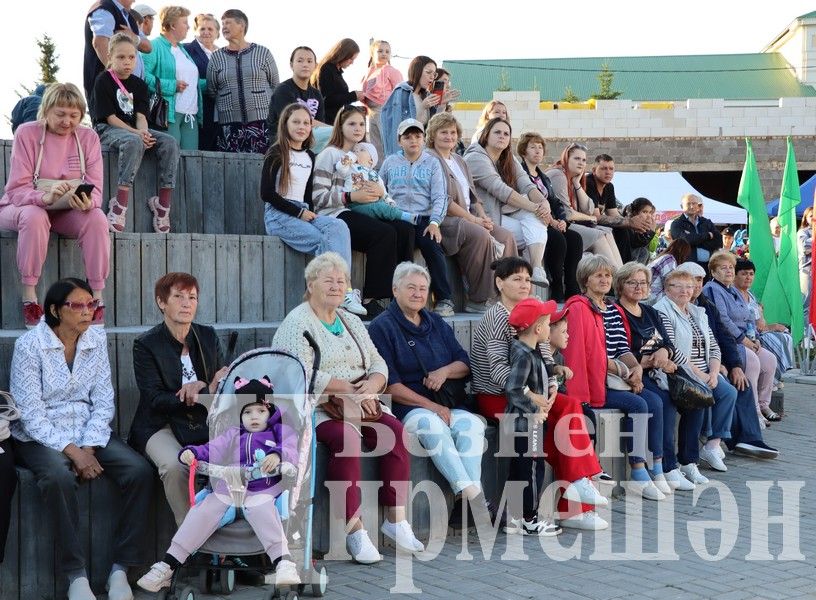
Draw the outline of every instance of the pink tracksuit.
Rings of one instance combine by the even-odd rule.
[[[4,194],[0,202],[0,230],[18,230],[17,263],[23,285],[37,285],[46,257],[50,231],[69,237],[78,238],[84,261],[87,279],[92,289],[102,290],[109,272],[110,244],[107,219],[101,208],[103,177],[103,166],[100,142],[96,132],[82,125],[76,129],[76,136],[46,133],[39,176],[43,179],[75,179],[81,176],[80,161],[77,139],[83,150],[86,172],[85,181],[95,186],[92,196],[93,206],[89,211],[68,210],[46,211],[42,200],[43,192],[36,189],[33,181],[44,125],[42,121],[24,123],[16,130],[11,157],[11,168]]]

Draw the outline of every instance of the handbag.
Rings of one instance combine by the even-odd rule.
[[[452,379],[448,378],[442,385],[439,390],[430,390],[432,394],[434,402],[449,409],[452,409],[468,405],[465,379]],[[413,352],[423,374],[427,378],[429,374],[416,349],[416,344],[414,340],[409,340],[403,328],[398,325],[406,342]]]
[[[606,387],[613,390],[624,391],[631,391],[632,389],[630,384],[626,380],[630,374],[630,370],[622,361],[614,360],[617,366],[618,374],[607,372],[606,381]]]
[[[672,402],[679,410],[684,411],[708,408],[713,406],[715,402],[712,391],[708,386],[701,382],[690,372],[683,366],[679,366],[677,370],[673,373],[667,374],[669,391],[669,395]]]
[[[169,103],[162,95],[160,79],[156,78],[156,91],[149,96],[149,113],[147,117],[149,128],[161,131],[166,131],[169,127],[168,115],[169,109]]]
[[[364,413],[360,404],[337,395],[329,394],[327,400],[321,406],[328,416],[335,420],[342,420],[354,422],[370,422],[379,421],[383,414],[382,407],[382,403],[378,400],[375,413],[371,414]],[[366,355],[356,337],[341,315],[338,310],[337,315],[346,330],[354,342],[360,354],[363,366],[367,372],[366,359]],[[365,379],[366,375],[361,376],[351,381],[351,383],[357,383]]]
[[[64,183],[70,183],[71,189],[61,197],[49,205],[43,206],[47,210],[65,210],[71,208],[69,200],[78,186],[86,182],[86,166],[84,153],[76,131],[73,133],[77,146],[81,177],[68,180],[40,178],[39,174],[40,172],[42,159],[44,152],[44,145],[47,127],[43,124],[43,131],[39,143],[37,158],[33,178],[33,182],[35,189],[45,192],[49,191],[55,186]]]
[[[207,424],[208,409],[201,404],[197,403],[192,406],[183,405],[179,407],[169,415],[168,423],[175,438],[181,446],[205,444],[209,439],[209,428]],[[194,326],[190,326],[201,356],[205,382],[210,381],[205,352],[196,331]]]

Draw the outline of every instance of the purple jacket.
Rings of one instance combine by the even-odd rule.
[[[282,422],[280,410],[276,408],[269,418],[266,430],[254,433],[247,432],[243,425],[231,428],[206,444],[186,446],[180,450],[179,456],[186,450],[192,450],[197,460],[219,465],[239,465],[247,467],[255,467],[252,474],[253,478],[248,484],[247,490],[255,492],[269,489],[280,481],[280,476],[262,477],[260,470],[260,463],[268,454],[277,454],[282,461],[297,465],[297,436],[294,430]]]

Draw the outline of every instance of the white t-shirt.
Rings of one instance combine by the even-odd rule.
[[[176,63],[176,79],[184,81],[188,86],[184,91],[176,93],[175,104],[175,112],[183,114],[187,114],[194,115],[198,113],[198,86],[199,76],[198,69],[194,62],[186,56],[180,47],[176,46],[171,46],[171,51]]]
[[[289,188],[284,197],[299,202],[304,202],[305,193],[307,182],[312,170],[312,162],[310,157],[306,151],[301,150],[299,151],[291,150],[290,154],[289,169],[290,167]]]
[[[182,385],[193,382],[197,381],[198,379],[197,375],[193,366],[189,353],[181,355],[182,377]]]
[[[471,202],[470,195],[469,182],[465,174],[456,161],[452,158],[445,159],[447,164],[456,178],[459,188],[460,194],[464,199],[468,211],[470,211]]]

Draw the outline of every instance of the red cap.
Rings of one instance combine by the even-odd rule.
[[[562,320],[566,317],[570,307],[566,307],[561,310],[557,311],[553,314],[551,319],[551,323],[555,323]]]
[[[556,301],[550,300],[543,302],[535,298],[526,298],[518,303],[513,309],[509,316],[509,324],[518,329],[522,330],[528,328],[534,324],[538,318],[555,313],[557,309]]]

